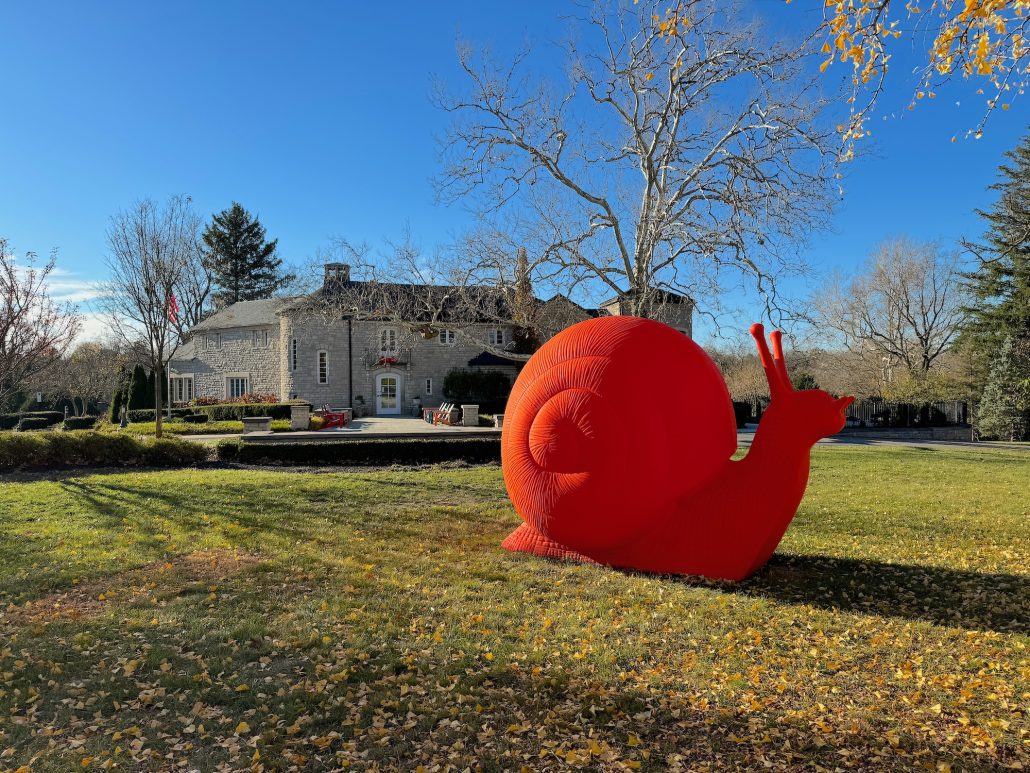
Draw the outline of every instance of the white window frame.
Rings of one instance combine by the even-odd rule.
[[[291,342],[291,371],[295,372],[298,368],[298,338],[293,338]]]
[[[328,351],[323,349],[317,352],[316,357],[316,380],[319,385],[325,385],[329,383],[328,358]]]
[[[219,333],[213,333],[205,336],[206,340],[206,349],[221,349],[221,337]]]
[[[425,393],[428,397],[433,395],[433,382],[432,378],[425,378]]]
[[[249,393],[251,388],[249,373],[229,373],[225,375],[225,399],[232,399]],[[230,383],[237,380],[242,380],[244,383],[244,390],[238,395],[233,395]]]
[[[491,346],[498,347],[503,347],[506,343],[506,331],[502,328],[493,328],[488,331],[488,341]]]
[[[253,348],[257,349],[268,348],[270,341],[269,331],[267,329],[253,330]]]
[[[385,327],[380,329],[379,334],[379,346],[380,356],[396,356],[398,351],[398,341],[399,339],[397,327]],[[392,346],[387,346],[389,342]]]
[[[184,375],[175,375],[170,377],[170,384],[169,389],[172,403],[188,403],[195,399],[195,380],[193,374],[186,374]],[[188,382],[188,389],[185,388]]]
[[[440,331],[438,338],[440,345],[448,346],[452,346],[456,344],[456,334],[454,330],[450,329],[444,329]]]

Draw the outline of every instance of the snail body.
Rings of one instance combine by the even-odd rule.
[[[656,321],[622,316],[591,319],[570,327],[547,342],[525,365],[509,396],[502,433],[502,466],[509,497],[524,523],[503,542],[507,549],[552,557],[579,559],[639,570],[739,580],[761,567],[772,553],[800,503],[807,481],[809,449],[820,438],[840,430],[850,398],[836,400],[821,390],[793,391],[785,371],[779,332],[771,334],[776,357],[770,355],[760,324],[752,327],[770,384],[772,399],[749,453],[742,462],[731,459],[738,445],[731,399],[717,366],[699,346],[682,333]]]

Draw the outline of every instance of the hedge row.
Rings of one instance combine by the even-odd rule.
[[[253,403],[249,404],[238,403],[234,404],[199,405],[183,408],[172,408],[172,417],[183,417],[201,414],[206,415],[210,421],[235,421],[247,417],[270,417],[274,419],[289,419],[291,415],[291,405],[283,403]],[[127,411],[128,421],[132,423],[150,422],[155,421],[155,412],[152,408]]]
[[[172,438],[142,440],[126,435],[91,432],[51,432],[34,434],[7,434],[0,437],[0,471],[30,468],[42,468],[58,466],[194,466],[206,461],[209,449],[199,444]]]
[[[98,420],[98,416],[79,416],[66,418],[63,426],[65,430],[82,430],[93,429]]]
[[[39,425],[32,428],[45,428],[56,425],[64,419],[64,412],[54,411],[36,411],[8,414],[0,414],[0,430],[9,430],[17,428],[25,419],[32,419],[34,424]]]
[[[454,439],[450,438],[351,440],[335,442],[289,443],[249,443],[234,439],[220,441],[216,447],[219,460],[250,464],[332,466],[378,466],[396,464],[426,464],[453,461],[463,461],[471,463],[500,462],[500,439],[495,437]]]

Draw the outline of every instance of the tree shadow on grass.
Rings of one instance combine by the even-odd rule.
[[[804,555],[789,556],[776,554],[762,571],[743,583],[718,586],[732,593],[853,613],[926,621],[934,624],[1002,633],[1030,634],[1030,577],[1000,573],[985,573],[929,566],[891,564],[869,559],[852,559]],[[705,584],[704,580],[692,579],[683,581],[693,584]]]

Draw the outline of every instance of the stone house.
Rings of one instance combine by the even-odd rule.
[[[466,287],[462,309],[455,308],[448,293],[455,289],[436,286],[386,285],[351,280],[346,264],[326,264],[322,289],[307,296],[239,302],[210,315],[192,330],[191,339],[179,348],[169,364],[169,391],[174,404],[198,398],[228,399],[251,393],[273,394],[280,400],[298,399],[335,408],[362,406],[370,415],[410,415],[418,405],[430,407],[443,403],[443,378],[453,369],[502,371],[513,380],[521,363],[504,355],[513,350],[516,329],[504,299],[489,290],[476,290],[470,305]],[[545,339],[576,322],[595,316],[620,313],[617,298],[596,309],[586,309],[559,295],[547,301],[533,300],[539,334]],[[666,305],[668,323],[690,336],[692,303],[677,295],[677,302]],[[390,313],[376,314],[380,308],[390,309]]]

